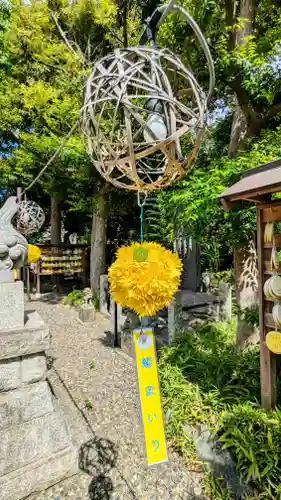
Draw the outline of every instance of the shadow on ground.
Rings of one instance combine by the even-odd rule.
[[[108,440],[103,438],[94,437],[82,445],[79,451],[79,468],[93,477],[92,478],[88,491],[90,500],[110,500],[113,492],[113,484],[110,477],[108,475],[109,471],[115,466],[118,453],[115,444]]]
[[[107,330],[106,329],[104,333],[105,335],[104,337],[99,339],[100,343],[108,347],[120,347],[121,342],[120,335],[119,333],[117,338],[115,338],[114,332]],[[116,341],[118,345],[115,345]]]
[[[59,294],[56,292],[48,292],[50,293],[45,293],[43,294],[39,297],[33,296],[31,300],[28,302],[32,303],[37,302],[53,304],[55,305],[61,303],[62,300],[65,295],[61,294]]]

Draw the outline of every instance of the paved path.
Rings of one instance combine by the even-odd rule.
[[[52,348],[56,359],[54,363],[56,369],[66,385],[77,405],[84,411],[93,430],[98,451],[97,468],[88,470],[89,474],[80,474],[62,482],[39,495],[31,497],[35,500],[134,500],[181,499],[188,500],[201,498],[200,475],[188,471],[177,454],[169,449],[169,463],[150,468],[146,465],[143,444],[142,426],[140,426],[136,374],[133,360],[122,353],[115,350],[106,343],[105,331],[110,327],[108,321],[99,315],[96,322],[90,325],[79,323],[75,310],[67,308],[56,302],[38,301],[29,303],[29,309],[36,309],[50,327],[52,338]],[[86,409],[87,403],[92,403],[93,408]]]

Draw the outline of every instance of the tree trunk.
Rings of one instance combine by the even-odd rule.
[[[106,183],[101,189],[97,197],[96,204],[93,211],[93,215],[91,239],[90,275],[91,289],[94,296],[99,296],[100,276],[105,273],[105,247],[106,243],[107,221],[107,216]]]
[[[53,193],[51,196],[51,244],[56,245],[57,245],[61,243],[61,226],[60,205],[60,198],[58,194],[59,193]]]
[[[246,116],[245,113],[237,101],[234,113],[232,125],[231,134],[228,152],[229,156],[234,156],[239,149],[243,148],[246,138],[249,133],[249,116]],[[236,32],[234,45],[239,46],[243,44],[245,37],[250,36],[253,32],[256,12],[257,0],[240,0],[239,18],[242,20],[242,25]],[[232,43],[233,34],[230,30],[229,41],[229,47]],[[230,21],[232,13],[228,10],[228,16]],[[234,22],[234,17],[232,17],[232,18]],[[241,102],[241,95],[240,100]]]
[[[239,308],[237,329],[236,334],[236,344],[241,347],[249,343],[257,343],[259,339],[258,331],[255,325],[248,324],[241,317],[241,312],[258,304],[258,274],[257,263],[256,244],[253,238],[251,239],[247,246],[234,248],[234,266],[237,304]]]
[[[51,196],[51,245],[59,245],[61,242],[61,225],[60,202],[60,197],[58,193],[53,193]],[[62,291],[61,286],[61,276],[57,275],[52,275],[51,279],[53,286],[59,294]],[[53,249],[52,252],[53,256],[56,252],[56,249]]]
[[[236,298],[239,311],[255,306],[258,302],[258,273],[255,240],[252,238],[246,246],[234,249],[234,263]],[[246,138],[251,134],[251,118],[254,124],[256,120],[255,114],[251,115],[245,113],[245,108],[249,113],[251,110],[251,105],[246,100],[242,90],[240,96],[237,91],[237,103],[233,118],[230,141],[228,150],[229,156],[234,156],[239,149],[243,148]],[[236,31],[235,46],[243,45],[245,37],[253,33],[254,28],[257,0],[240,0],[239,18],[243,20],[241,28]],[[236,336],[236,342],[238,346],[243,346],[248,342],[254,343],[258,341],[257,330],[253,325],[247,325],[238,312],[238,322]]]
[[[237,30],[236,35],[236,45],[240,45],[244,42],[244,38],[248,36],[252,35],[254,28],[256,11],[257,7],[257,0],[240,0],[240,8],[239,15],[240,19],[244,20],[241,28]]]
[[[229,144],[228,151],[229,156],[235,156],[237,151],[243,148],[247,134],[248,130],[247,119],[244,113],[238,104],[237,104],[234,112],[232,124],[230,140]]]

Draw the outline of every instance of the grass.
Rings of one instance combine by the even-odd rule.
[[[95,362],[92,358],[92,360],[90,360],[89,365],[89,369],[91,370],[95,368]]]
[[[216,430],[218,438],[234,457],[238,469],[254,491],[254,498],[265,499],[281,499],[280,471],[281,467],[281,411],[277,409],[272,411],[261,410],[260,404],[259,346],[252,346],[239,351],[235,345],[235,324],[218,323],[205,326],[194,332],[187,334],[172,346],[166,347],[161,350],[159,362],[159,373],[162,391],[164,410],[170,415],[167,424],[167,433],[173,444],[189,462],[189,466],[198,466],[198,461],[193,443],[183,430],[184,424],[194,425],[203,424]],[[223,482],[208,476],[205,481],[206,492],[214,500],[232,500],[231,492],[226,492]]]
[[[91,409],[93,409],[93,403],[91,399],[89,397],[85,402],[85,407],[90,410]]]

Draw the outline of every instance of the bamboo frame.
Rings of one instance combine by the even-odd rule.
[[[40,205],[33,201],[24,200],[19,202],[19,208],[16,217],[16,226],[18,231],[26,236],[27,236],[39,231],[43,225],[45,221],[45,215],[43,210]]]
[[[208,95],[206,96],[191,71],[185,67],[179,58],[167,49],[143,46],[115,51],[97,62],[87,80],[85,88],[84,103],[80,113],[80,121],[87,148],[95,166],[102,176],[117,187],[143,192],[166,187],[176,180],[184,176],[187,169],[191,166],[195,159],[206,128],[206,119],[207,103],[213,91],[214,85],[214,66],[208,45],[199,28],[191,16],[180,6],[174,5],[174,0],[167,5],[159,7],[161,17],[158,26],[162,23],[168,12],[177,12],[184,16],[190,25],[204,52],[210,77]],[[184,100],[174,97],[171,81],[176,76],[189,88],[188,97]],[[167,129],[167,137],[160,139],[151,128],[149,119],[155,113]],[[181,150],[181,141],[184,136],[188,136],[185,144],[189,149],[183,158]],[[157,103],[158,111],[150,111],[148,101]]]

